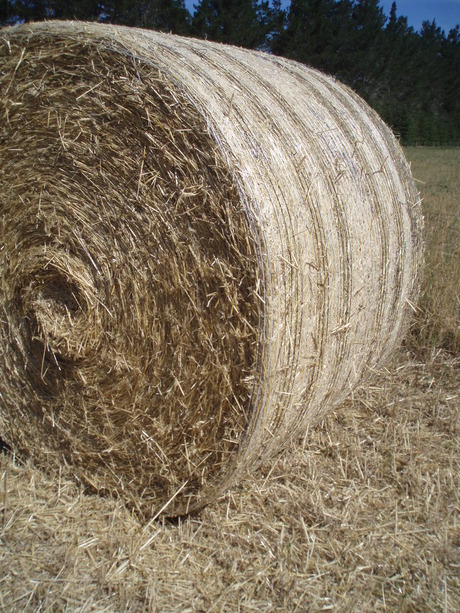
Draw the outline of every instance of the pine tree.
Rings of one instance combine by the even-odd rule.
[[[268,2],[264,3],[265,11],[261,16],[259,12],[259,21],[262,21],[265,32],[265,40],[262,49],[268,52],[272,51],[276,43],[283,34],[287,21],[287,16],[286,12],[282,7],[281,0],[273,0],[271,7]]]
[[[269,22],[269,7],[267,2],[258,2],[254,0],[200,0],[199,4],[195,6],[195,13],[193,17],[191,31],[193,35],[215,41],[242,46],[248,48],[259,48],[263,46],[266,39]]]
[[[287,17],[287,25],[273,41],[270,48],[274,53],[286,56],[332,74],[343,76],[347,65],[348,43],[352,29],[352,9],[353,5],[351,0],[292,0]]]
[[[188,34],[190,26],[190,15],[185,7],[184,0],[105,0],[102,20],[111,23],[153,29],[180,34]]]
[[[382,34],[386,19],[379,4],[379,0],[356,0],[353,6],[352,15],[352,31],[348,43],[348,52],[347,57],[349,65],[346,77],[347,82],[369,101],[378,97],[379,84],[378,83],[382,68],[383,59],[382,46],[383,48]]]
[[[291,0],[286,29],[272,46],[274,52],[305,63],[318,67],[324,63],[323,58],[324,52],[332,42],[332,32],[330,16],[331,6],[334,0]]]
[[[382,56],[381,71],[378,77],[379,87],[379,95],[374,100],[374,106],[396,133],[404,142],[408,142],[410,134],[414,135],[418,120],[411,121],[410,113],[416,114],[420,111],[411,101],[414,95],[415,77],[416,72],[415,59],[418,52],[419,42],[419,37],[408,24],[406,17],[397,16],[397,3],[393,1],[388,22],[382,34],[381,52]]]
[[[442,50],[445,67],[444,82],[444,104],[445,111],[449,119],[449,129],[446,138],[447,144],[460,144],[460,28],[458,24],[455,28],[451,29],[445,42]]]
[[[52,14],[50,4],[47,0],[0,0],[0,25],[4,21],[4,23],[16,23],[22,21],[37,21],[42,20],[53,15]],[[2,15],[6,16],[3,19]]]
[[[91,21],[99,19],[102,9],[102,3],[97,0],[49,0],[49,11],[51,16],[57,19],[75,19]]]
[[[11,4],[9,0],[0,0],[0,27],[8,24],[12,16],[13,11],[12,10]]]

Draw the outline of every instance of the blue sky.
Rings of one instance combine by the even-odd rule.
[[[447,32],[460,22],[460,0],[396,0],[397,10],[397,15],[407,17],[409,25],[413,26],[415,30],[419,30],[424,20],[436,20],[436,24]],[[380,4],[384,10],[384,12],[388,17],[393,0],[381,0]]]

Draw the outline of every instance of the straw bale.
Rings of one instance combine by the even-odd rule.
[[[11,445],[32,457],[37,466],[60,468],[94,490],[120,496],[143,515],[182,514],[208,503],[251,467],[258,464],[339,404],[366,373],[379,365],[402,339],[419,289],[422,254],[422,222],[419,198],[405,159],[390,130],[357,95],[333,79],[301,65],[261,53],[148,31],[95,24],[54,22],[3,29],[0,44],[0,241],[0,435]]]

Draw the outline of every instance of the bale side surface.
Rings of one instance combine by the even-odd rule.
[[[67,465],[76,476],[99,491],[116,492],[143,513],[179,514],[204,505],[246,469],[280,448],[291,437],[337,405],[368,369],[377,366],[401,339],[418,290],[422,245],[419,199],[401,150],[388,129],[360,98],[332,79],[292,62],[235,48],[139,30],[91,24],[53,23],[4,29],[0,54],[1,255],[0,418],[4,437],[45,465]]]

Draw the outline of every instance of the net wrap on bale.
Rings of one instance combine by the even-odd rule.
[[[182,514],[205,505],[250,467],[258,464],[344,399],[366,372],[381,363],[403,336],[419,285],[422,251],[420,202],[406,162],[390,130],[360,98],[337,81],[294,62],[256,52],[153,32],[95,24],[53,22],[3,29],[0,41],[0,435],[15,447],[30,454],[38,465],[64,468],[94,490],[118,494],[142,513]]]

